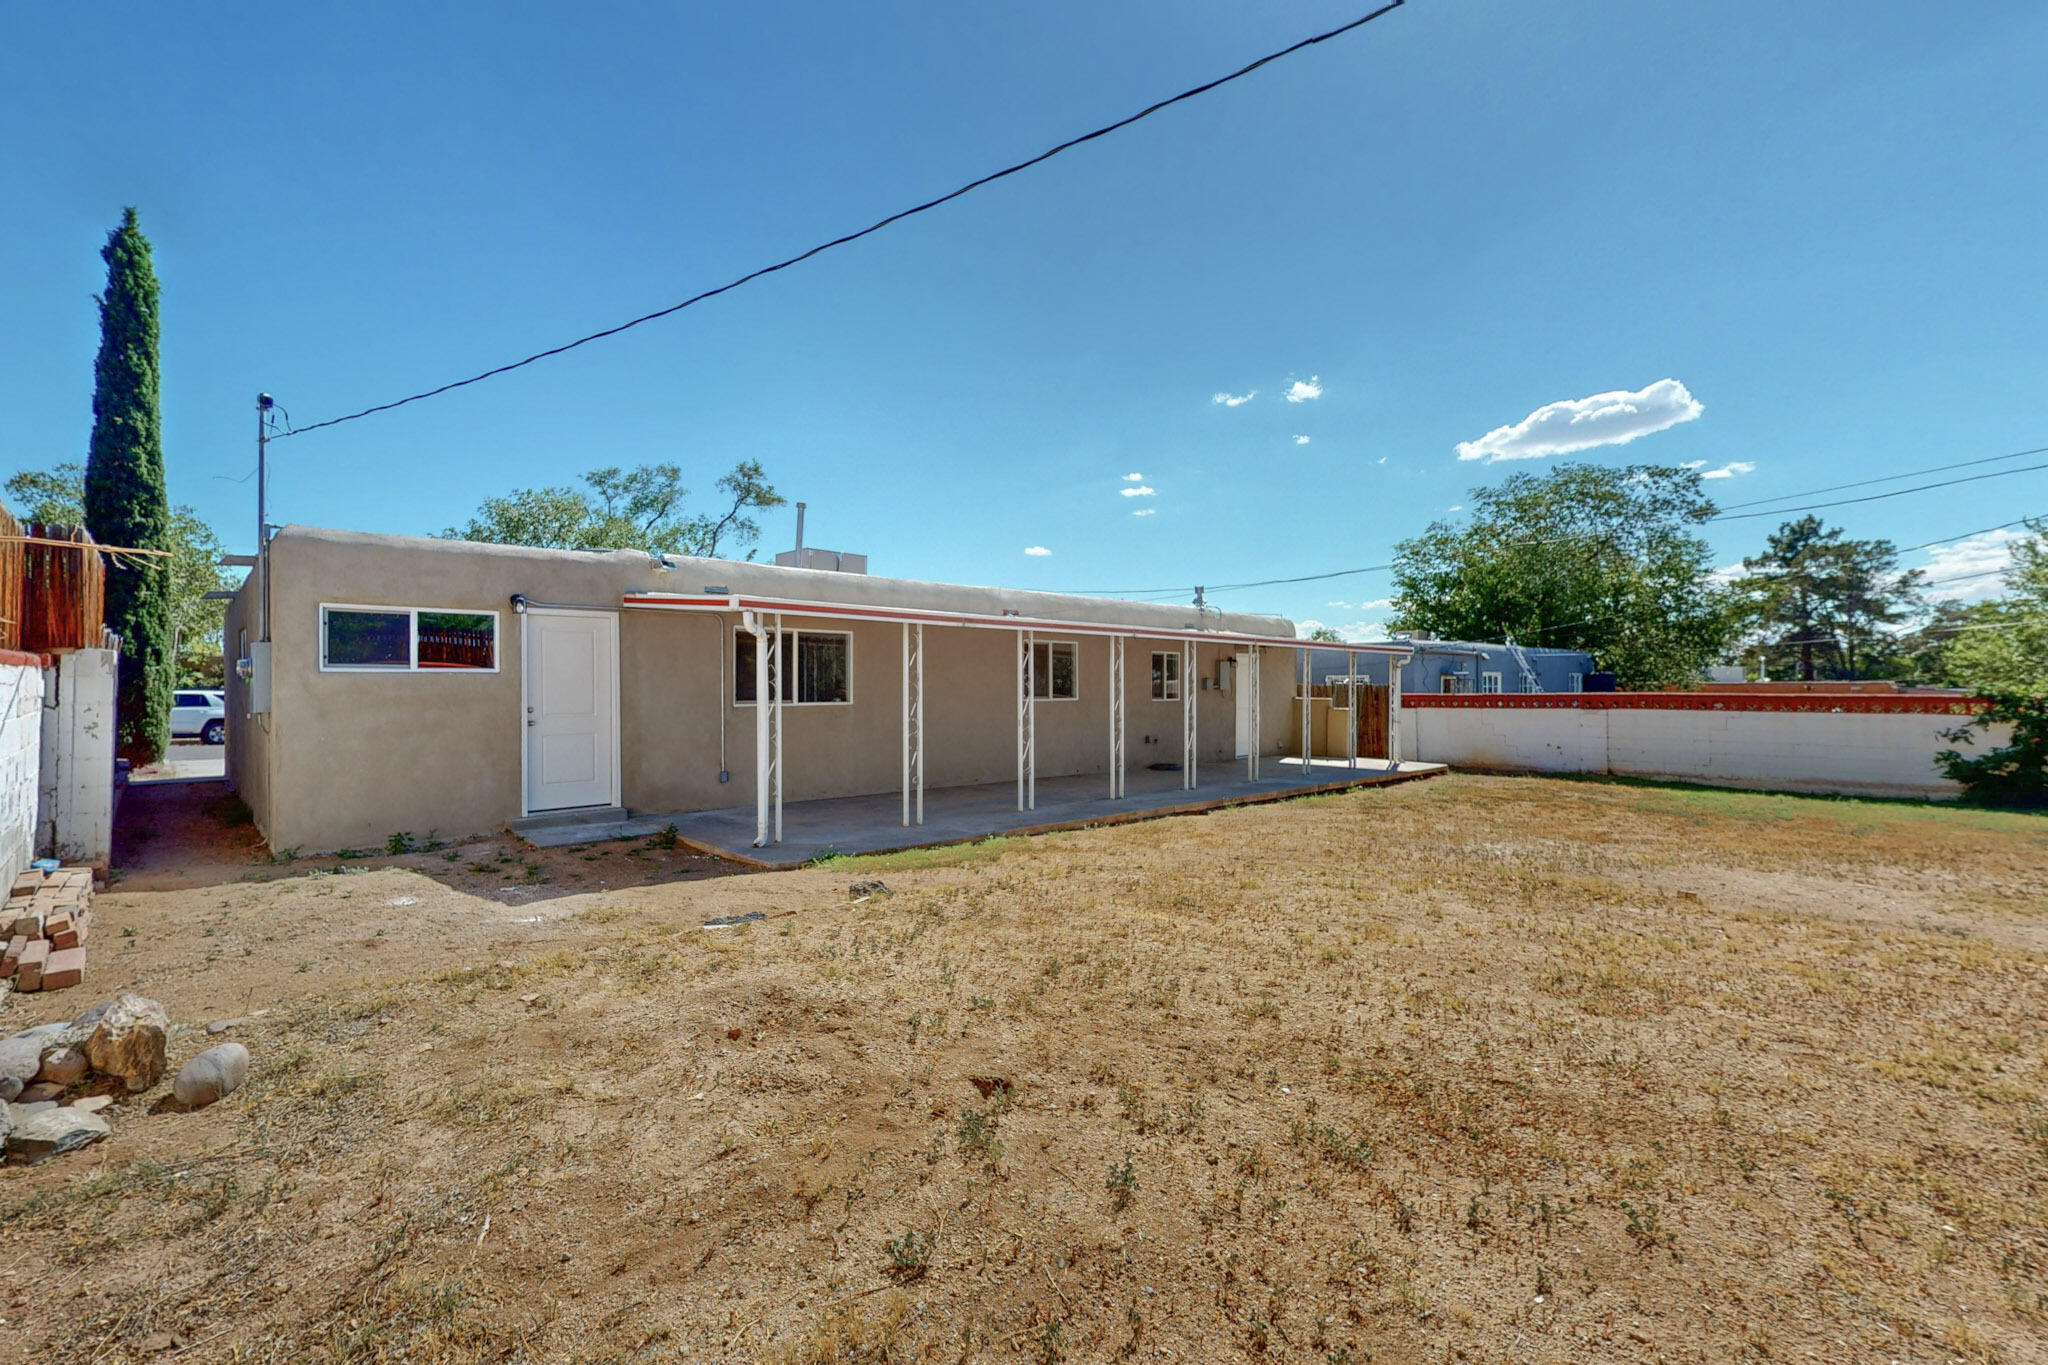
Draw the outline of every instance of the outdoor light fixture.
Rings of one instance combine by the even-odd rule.
[[[515,614],[525,614],[529,600],[522,594],[516,593],[511,595],[510,602]]]

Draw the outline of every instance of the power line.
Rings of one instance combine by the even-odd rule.
[[[1744,512],[1731,515],[1723,513],[1705,519],[1707,523],[1781,516],[1787,514],[1886,499],[1964,483],[2048,469],[2048,463],[2034,465],[1941,481],[1883,493],[1797,506],[1776,508],[1757,512]]]
[[[1723,512],[1775,502],[1780,502],[1879,483],[2028,456],[2048,453],[2048,446],[1936,466],[1868,479],[1732,504],[1722,508]]]
[[[1930,541],[1901,549],[1899,553],[1903,554],[1925,549],[1959,540],[1967,539],[2039,520],[2048,519],[2048,512],[2018,519],[1980,530]]]
[[[384,412],[492,378],[665,317],[836,248],[864,238],[902,220],[929,211],[987,185],[1030,168],[1075,147],[1123,129],[1169,107],[1224,86],[1287,56],[1346,34],[1400,7],[1406,0],[1393,0],[1355,19],[1258,58],[1228,74],[1149,105],[1138,112],[1058,144],[1037,155],[971,181],[950,192],[888,216],[864,228],[821,243],[797,255],[757,269],[677,303],[469,377],[338,417],[287,430],[284,435],[301,434]]]

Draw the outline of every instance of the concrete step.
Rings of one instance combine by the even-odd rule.
[[[673,816],[635,813],[616,806],[566,812],[553,812],[509,822],[510,831],[534,847],[566,847],[625,838],[642,838],[661,832],[674,822]]]

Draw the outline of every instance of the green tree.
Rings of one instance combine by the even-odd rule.
[[[1467,495],[1472,515],[1463,526],[1440,520],[1396,548],[1393,626],[1451,638],[1515,641],[1524,645],[1587,650],[1628,689],[1692,685],[1731,635],[1730,598],[1711,578],[1709,546],[1689,529],[1714,513],[1695,472],[1662,466],[1607,467],[1567,463],[1540,475],[1521,473]]]
[[[1991,703],[1972,723],[1946,733],[1951,741],[1972,746],[1969,752],[1947,749],[1936,756],[1949,776],[1963,784],[1971,800],[2036,808],[2048,807],[2048,518],[2028,521],[2029,535],[2012,546],[2012,566],[2004,578],[2006,597],[1964,609],[1943,656],[1950,682],[1970,689]],[[1998,748],[1977,750],[1978,733],[2009,725],[2010,739]]]
[[[1810,515],[1785,523],[1769,536],[1764,553],[1744,559],[1746,574],[1735,587],[1751,603],[1753,646],[1774,677],[1795,673],[1802,680],[1887,676],[1898,670],[1900,637],[1896,629],[1918,607],[1921,573],[1898,571],[1898,550],[1889,539],[1851,540],[1838,528],[1826,528],[1818,518]]]
[[[2013,565],[2005,577],[2005,597],[1963,609],[1943,656],[1948,682],[1986,694],[2048,697],[2048,518],[2028,523],[2029,536],[2012,544]]]
[[[214,530],[188,505],[172,505],[169,514],[169,590],[172,633],[176,643],[176,686],[220,686],[223,675],[221,640],[226,602],[207,599],[206,594],[234,588],[239,580],[219,568],[222,549]],[[23,471],[8,478],[4,489],[27,520],[56,525],[83,524],[84,467],[76,463],[64,463],[45,471]]]
[[[129,207],[101,252],[108,269],[107,288],[100,297],[101,341],[95,364],[94,419],[84,477],[84,525],[100,544],[137,549],[170,549],[170,515],[165,490],[159,407],[159,299],[149,243],[139,230],[136,211]],[[115,557],[106,576],[106,621],[121,637],[118,686],[118,751],[137,765],[158,761],[168,744],[170,703],[173,684],[170,566],[158,555]]]
[[[1307,632],[1303,638],[1310,641],[1321,643],[1343,643],[1343,636],[1335,629],[1328,626],[1318,625]]]
[[[689,515],[679,466],[669,464],[644,465],[628,472],[612,466],[581,476],[585,488],[555,487],[516,490],[505,496],[486,499],[467,524],[443,531],[444,538],[551,548],[590,550],[637,549],[652,553],[717,557],[723,548],[753,547],[761,532],[752,512],[782,505],[786,500],[767,483],[760,464],[745,460],[719,479],[715,486],[726,500],[720,514]]]

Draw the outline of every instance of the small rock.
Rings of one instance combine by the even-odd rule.
[[[49,1106],[24,1114],[23,1110],[32,1106],[10,1106],[14,1124],[5,1141],[8,1160],[20,1164],[32,1164],[79,1148],[105,1137],[111,1131],[107,1122],[96,1114],[71,1107]]]
[[[111,1106],[114,1102],[113,1096],[99,1095],[95,1096],[82,1097],[73,1101],[71,1107],[87,1113],[97,1113]]]
[[[72,1047],[60,1047],[43,1054],[41,1067],[37,1081],[54,1084],[61,1088],[68,1087],[84,1077],[89,1065],[84,1054]]]
[[[205,1030],[208,1035],[216,1036],[251,1021],[246,1016],[213,1021],[208,1023]]]
[[[203,1108],[238,1089],[245,1079],[250,1058],[248,1051],[241,1043],[230,1042],[207,1049],[188,1061],[173,1082],[173,1094],[180,1103],[191,1109]]]
[[[529,993],[519,997],[521,1003],[529,1007],[538,1003],[541,998],[540,994],[536,993]]]
[[[18,1096],[21,1103],[34,1103],[54,1100],[61,1096],[65,1088],[63,1085],[47,1082],[38,1082],[25,1087]]]
[[[18,1077],[10,1075],[0,1075],[0,1102],[12,1101],[18,1097],[24,1087],[24,1082]]]
[[[84,1050],[94,1071],[120,1078],[131,1092],[145,1091],[161,1079],[165,1066],[165,1042],[169,1024],[167,1013],[161,1004],[131,992],[123,992],[100,1008]]]
[[[877,879],[852,882],[847,891],[853,898],[884,897],[892,895],[893,891],[884,881]]]

